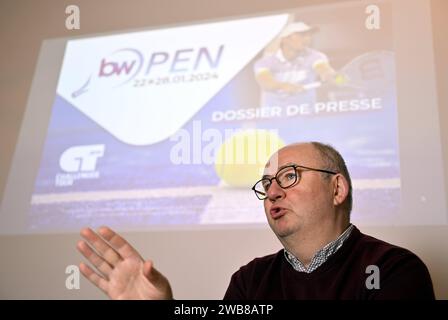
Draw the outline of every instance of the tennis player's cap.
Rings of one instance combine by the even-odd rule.
[[[319,29],[316,27],[312,27],[303,22],[294,22],[296,23],[291,23],[285,27],[281,33],[280,32],[280,37],[286,37],[294,33],[316,32]]]

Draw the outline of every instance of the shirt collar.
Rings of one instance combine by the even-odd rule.
[[[319,250],[316,253],[313,257],[308,267],[307,267],[297,258],[291,253],[284,248],[284,254],[286,259],[292,266],[295,270],[300,272],[311,273],[319,267],[328,260],[328,258],[341,248],[344,242],[350,235],[355,225],[350,224],[348,228],[335,240],[329,243]]]

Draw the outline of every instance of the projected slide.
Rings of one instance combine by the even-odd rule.
[[[82,226],[108,225],[133,228],[266,223],[262,205],[250,188],[258,179],[269,154],[285,144],[300,141],[319,141],[332,144],[343,154],[350,170],[354,186],[353,220],[367,223],[386,222],[398,214],[400,203],[400,179],[395,70],[391,7],[387,2],[378,4],[381,9],[381,29],[370,30],[365,24],[364,5],[352,4],[304,8],[281,13],[202,24],[71,40],[67,42],[45,144],[27,221],[30,230],[77,230]]]

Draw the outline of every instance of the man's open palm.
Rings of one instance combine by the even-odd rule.
[[[105,227],[100,227],[97,233],[88,228],[81,230],[81,236],[85,239],[78,242],[77,248],[88,260],[91,264],[95,266],[96,270],[84,263],[80,263],[80,269],[83,275],[108,295],[112,299],[172,299],[172,292],[168,280],[158,271],[154,268],[151,261],[144,261],[137,251],[123,238],[109,228]]]

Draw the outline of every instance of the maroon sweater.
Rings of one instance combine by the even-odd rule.
[[[434,299],[434,291],[429,273],[423,262],[414,254],[407,250],[363,234],[355,227],[340,249],[335,253],[321,266],[311,273],[297,272],[289,263],[284,256],[283,249],[275,254],[255,259],[234,273],[224,298],[233,300],[250,299]],[[368,265],[375,265],[379,267],[380,289],[367,289],[366,280],[373,272],[365,273]]]

